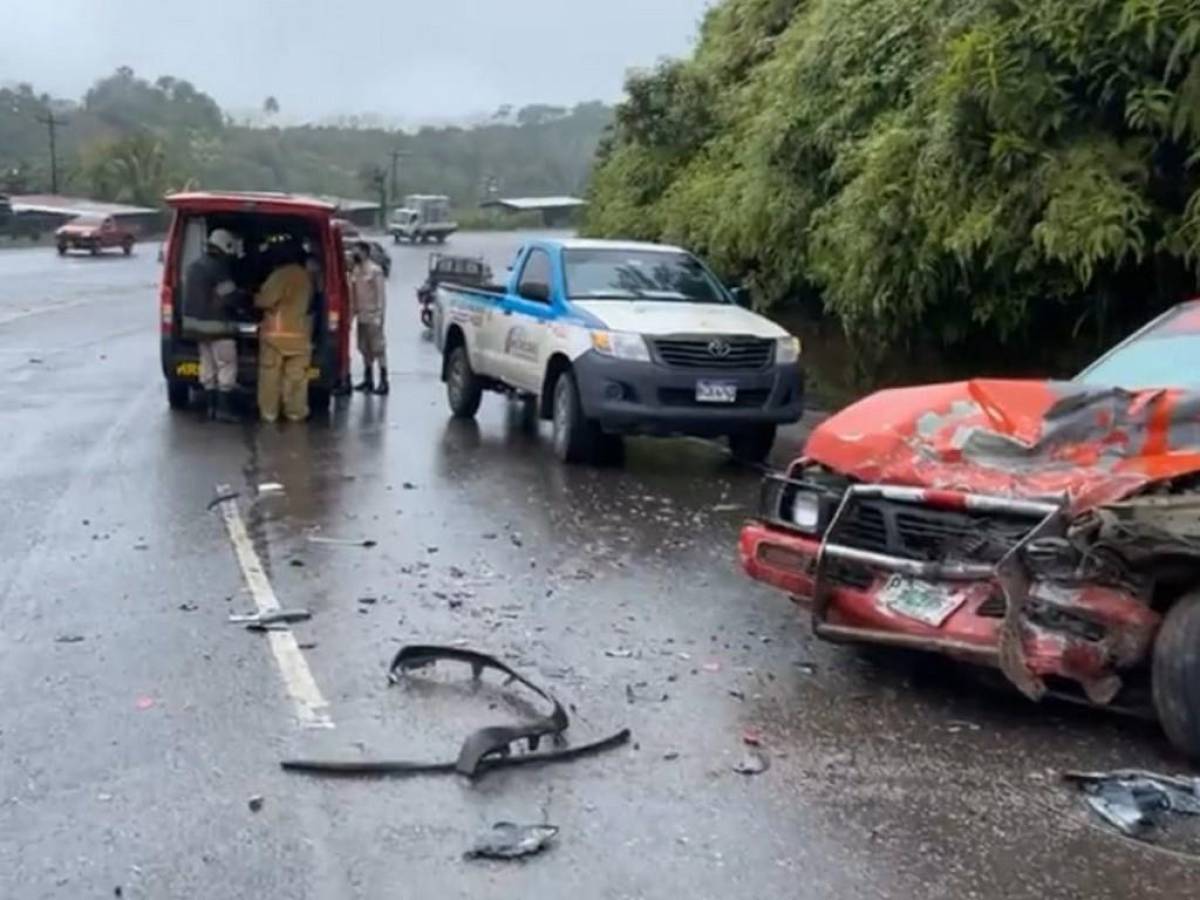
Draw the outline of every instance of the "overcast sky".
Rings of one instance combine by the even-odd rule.
[[[273,94],[289,118],[316,119],[334,114],[374,112],[389,116],[421,119],[493,110],[503,103],[545,102],[565,105],[592,99],[615,100],[627,70],[689,51],[708,0],[360,0],[347,3],[317,0],[0,0],[0,82],[28,81],[53,95],[78,99],[96,78],[124,64],[152,80],[163,73],[186,78],[230,109],[254,109]]]

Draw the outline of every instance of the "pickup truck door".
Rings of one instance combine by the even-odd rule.
[[[498,336],[497,375],[512,387],[535,394],[540,392],[550,336],[550,321],[555,315],[553,265],[549,252],[534,246],[519,264],[514,289],[506,296],[504,314],[498,317],[502,331]]]

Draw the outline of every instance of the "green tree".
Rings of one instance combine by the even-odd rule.
[[[268,116],[273,116],[278,114],[280,110],[280,106],[277,100],[274,96],[269,96],[264,100],[263,107],[264,113]]]
[[[588,231],[682,240],[711,255],[720,269],[750,281],[761,303],[815,297],[858,340],[907,345],[922,340],[968,348],[999,337],[1014,342],[1035,334],[1047,340],[1105,339],[1196,291],[1200,258],[1200,0],[725,0],[708,12],[694,56],[632,77],[591,184]]]
[[[92,146],[85,153],[85,174],[95,195],[102,199],[151,207],[158,206],[169,185],[167,158],[163,144],[151,135],[141,134]]]

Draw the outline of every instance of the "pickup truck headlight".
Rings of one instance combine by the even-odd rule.
[[[789,518],[796,528],[810,534],[815,534],[818,530],[821,523],[821,515],[822,509],[821,496],[815,492],[797,491],[792,498]]]
[[[593,348],[600,353],[614,358],[637,361],[649,361],[650,357],[647,345],[643,337],[639,334],[613,331],[593,330],[591,334]]]
[[[777,338],[776,362],[779,364],[791,364],[795,363],[799,360],[801,353],[801,343],[798,337],[791,336]]]

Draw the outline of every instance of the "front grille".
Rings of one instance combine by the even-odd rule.
[[[1028,517],[995,513],[982,514],[925,507],[879,499],[864,499],[853,502],[828,539],[834,543],[918,561],[951,560],[997,563],[1034,527]]]
[[[739,390],[733,403],[697,402],[694,389],[663,388],[658,393],[660,403],[665,406],[695,408],[760,408],[765,405],[770,395],[770,391],[766,389],[759,389]]]
[[[772,360],[775,341],[768,339],[748,337],[707,336],[691,338],[653,338],[653,344],[658,358],[666,365],[678,368],[731,369],[753,370],[764,369]]]

